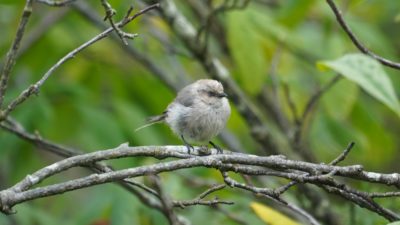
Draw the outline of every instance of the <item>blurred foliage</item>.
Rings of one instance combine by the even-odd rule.
[[[11,114],[30,131],[37,131],[45,138],[64,145],[80,149],[87,152],[115,147],[127,141],[132,145],[159,145],[182,144],[165,125],[156,125],[134,133],[135,128],[143,125],[146,117],[161,113],[174,96],[174,92],[134,59],[125,53],[121,44],[107,38],[93,45],[59,68],[43,86],[39,95],[31,98]],[[269,91],[272,87],[271,61],[279,52],[277,68],[274,72],[278,83],[278,97],[286,116],[293,119],[284,94],[283,86],[287,85],[298,111],[302,112],[311,95],[332,79],[334,72],[320,72],[315,63],[321,61],[335,62],[346,54],[358,52],[339,26],[325,1],[307,0],[284,0],[271,6],[253,0],[245,9],[234,9],[216,15],[225,29],[232,61],[219,49],[217,40],[210,38],[210,50],[220,58],[231,72],[233,77],[249,96],[256,98],[265,87]],[[400,72],[384,67],[376,79],[368,84],[391,93],[381,97],[363,84],[348,77],[347,73],[328,63],[328,67],[343,74],[347,79],[342,79],[323,96],[307,123],[303,136],[320,162],[328,162],[337,156],[351,140],[357,144],[345,163],[363,164],[366,169],[382,172],[398,171],[400,157],[400,119],[390,108],[398,112],[398,98],[400,91]],[[16,207],[18,213],[9,217],[0,214],[0,224],[80,224],[84,225],[99,224],[166,224],[166,219],[159,212],[149,209],[129,193],[114,185],[108,184],[21,204]],[[52,26],[26,51],[21,54],[12,73],[9,90],[6,96],[7,103],[30,84],[38,80],[62,56],[100,32],[96,27],[72,8]],[[400,62],[400,29],[393,29],[399,26],[398,0],[350,0],[337,2],[343,10],[347,21],[362,42],[376,53]],[[207,76],[201,67],[191,58],[183,45],[162,20],[145,15],[127,26],[126,31],[139,33],[139,37],[128,43],[150,57],[169,76],[179,75],[197,79]],[[0,189],[8,187],[35,170],[59,159],[21,140],[9,133],[0,131]],[[202,178],[214,183],[222,182],[220,174],[208,169],[192,169],[162,175],[163,185],[175,199],[190,199],[205,190],[205,186],[196,184],[191,179]],[[24,0],[0,0],[0,55],[3,59],[12,41],[24,4]],[[264,224],[262,220],[252,212],[250,206],[256,197],[236,191],[224,190],[217,193],[220,198],[236,201],[234,206],[220,206],[244,219],[250,224]],[[344,225],[353,220],[358,224],[386,224],[385,220],[363,209],[350,210],[350,204],[330,196],[332,209],[343,215],[353,214],[342,218]],[[236,224],[212,208],[199,206],[176,211],[197,224],[202,224],[206,217],[210,224]],[[238,137],[245,150],[252,153],[262,154],[249,134],[249,128],[234,108],[233,114],[228,123],[228,130]],[[48,14],[62,10],[35,3],[33,14],[23,41],[22,47]],[[156,160],[139,158],[111,161],[118,168],[154,163]],[[121,18],[132,1],[116,0],[110,2],[117,11],[117,18]],[[182,1],[176,1],[185,15],[199,27],[195,13]],[[91,1],[92,8],[101,16],[105,13],[99,2]],[[56,179],[60,181],[81,175],[82,171],[69,173]],[[157,32],[162,33],[164,40],[176,49],[171,50],[157,39]],[[399,209],[400,202],[390,199],[382,204]],[[211,1],[215,7],[224,1]],[[387,74],[387,80],[382,84],[383,74]],[[360,73],[360,79],[367,78]],[[367,191],[371,187],[361,187]],[[276,123],[268,118],[270,124]]]

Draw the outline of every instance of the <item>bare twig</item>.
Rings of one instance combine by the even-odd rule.
[[[222,172],[222,177],[223,175],[224,180],[228,185],[232,187],[236,187],[247,190],[257,195],[263,196],[274,201],[283,205],[300,215],[304,217],[310,224],[315,225],[320,225],[320,223],[313,217],[308,213],[302,209],[292,204],[285,201],[271,189],[267,188],[260,188],[241,183],[238,182],[234,180],[228,176],[228,173],[224,172]]]
[[[7,53],[6,60],[4,65],[0,74],[0,107],[1,109],[3,103],[4,97],[7,87],[10,74],[13,67],[15,63],[15,60],[17,56],[17,52],[18,50],[25,31],[26,26],[32,13],[32,0],[26,0],[26,2],[20,22],[18,26],[16,35],[10,48]],[[0,111],[0,120],[1,122],[1,118],[6,118],[1,114],[5,114]]]
[[[136,34],[127,33],[121,30],[119,26],[114,23],[113,17],[116,13],[116,12],[111,6],[108,2],[107,0],[101,0],[102,6],[104,7],[106,14],[103,20],[108,20],[111,26],[115,31],[119,37],[123,42],[126,45],[128,45],[126,38],[132,39],[138,35]],[[133,9],[133,6],[130,6],[126,15],[124,19],[128,18]]]
[[[103,19],[104,21],[109,19],[113,17],[116,13],[116,12],[108,2],[107,0],[101,0],[101,3],[104,8],[106,13]]]
[[[167,71],[160,67],[157,63],[153,62],[151,58],[146,54],[138,51],[133,45],[127,45],[129,46],[124,46],[123,50],[130,56],[141,64],[162,81],[170,88],[175,91],[179,91],[182,86],[180,82],[182,82],[181,80],[174,80],[172,75],[170,75]],[[84,2],[75,2],[72,6],[85,18],[92,23],[97,27],[101,29],[106,29],[105,25],[95,11],[91,8]],[[116,42],[120,43],[118,35],[111,35],[112,40],[116,41]],[[184,80],[183,83],[188,83]]]
[[[161,184],[161,181],[159,177],[160,176],[154,175],[150,177],[152,177],[155,185],[155,188],[159,194],[159,197],[163,206],[163,212],[166,216],[168,220],[170,225],[179,225],[181,224],[173,208],[173,203],[168,194],[166,193]]]
[[[318,101],[323,95],[325,93],[335,84],[340,80],[342,76],[339,74],[337,74],[326,84],[315,93],[314,93],[308,101],[302,114],[300,118],[301,123],[304,123],[308,115],[311,111],[312,109]]]
[[[363,53],[368,55],[372,57],[378,61],[382,64],[396,69],[400,69],[400,63],[395,62],[382,57],[374,53],[362,44],[352,31],[350,27],[346,24],[345,20],[344,20],[341,12],[335,4],[333,0],[326,0],[328,4],[332,10],[335,15],[338,22],[342,28],[346,33],[349,37],[355,46]]]
[[[67,6],[74,2],[75,1],[77,0],[64,0],[60,1],[48,0],[35,0],[36,2],[45,4],[50,6],[57,7],[62,7]]]
[[[385,198],[394,197],[398,197],[400,196],[400,192],[387,192],[383,193],[373,192],[374,193],[370,193],[369,196],[372,198]]]
[[[341,79],[341,75],[337,74],[326,84],[312,95],[308,101],[302,114],[298,119],[294,130],[293,141],[295,146],[299,147],[299,146],[301,142],[303,129],[308,116],[311,112],[314,107],[317,103],[320,98],[335,84]],[[300,150],[304,151],[304,149],[300,147],[299,151]],[[310,158],[309,160],[314,160]],[[305,152],[302,153],[305,154]]]
[[[389,210],[385,209],[381,207],[366,196],[361,195],[346,191],[343,190],[343,187],[322,186],[322,189],[323,188],[330,193],[336,194],[356,204],[361,207],[366,208],[377,213],[378,214],[384,217],[388,220],[391,221],[395,221],[400,220],[400,217],[396,214]]]
[[[185,206],[202,205],[214,206],[220,204],[227,204],[229,205],[234,204],[233,202],[229,201],[219,200],[216,196],[214,199],[210,200],[204,200],[205,197],[212,193],[222,189],[226,187],[226,185],[225,184],[221,184],[219,185],[215,185],[202,193],[194,199],[190,200],[183,200],[175,201],[173,202],[174,206],[178,206],[182,208],[187,207]]]
[[[354,147],[355,143],[353,142],[351,142],[343,152],[336,158],[331,162],[328,164],[332,165],[336,165],[340,162],[343,161],[350,152],[353,147]]]
[[[12,101],[0,115],[0,121],[5,119],[11,111],[13,111],[16,107],[27,99],[33,94],[37,93],[46,80],[51,76],[54,71],[67,61],[73,58],[78,53],[89,46],[100,40],[104,38],[108,35],[113,31],[112,26],[90,40],[86,42],[63,57],[46,72],[41,79],[34,84],[30,85],[30,87],[21,92],[19,96]],[[159,4],[155,4],[147,7],[141,10],[132,16],[127,16],[121,21],[116,24],[117,26],[121,27],[125,25],[133,20],[139,16],[151,10],[159,7]]]
[[[298,181],[292,181],[287,184],[275,189],[276,190],[274,190],[277,195],[281,195],[282,194],[288,190],[292,187],[299,183]]]

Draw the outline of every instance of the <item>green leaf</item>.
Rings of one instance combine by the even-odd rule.
[[[353,108],[359,97],[359,87],[354,83],[348,80],[342,79],[336,83],[333,87],[326,92],[321,100],[323,106],[327,111],[329,115],[338,120],[341,120],[347,117],[351,112]],[[340,104],[340,110],[337,109]]]
[[[372,96],[390,108],[400,116],[400,105],[390,79],[378,62],[370,57],[362,54],[348,54],[338,59],[329,61],[321,61],[317,63],[317,66],[320,70],[331,69],[357,84]]]
[[[253,15],[251,10],[246,10],[242,11],[235,11],[228,14],[228,42],[237,68],[237,72],[233,73],[242,85],[246,91],[252,94],[258,94],[263,84],[266,79],[267,68],[268,64],[264,56],[264,50],[261,36],[252,28],[253,23],[252,18]]]

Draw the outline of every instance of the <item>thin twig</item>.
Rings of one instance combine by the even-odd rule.
[[[336,74],[331,80],[316,92],[314,93],[308,101],[302,114],[300,120],[303,124],[304,122],[314,106],[323,95],[324,94],[335,84],[340,80],[342,76],[340,74]]]
[[[123,181],[130,184],[134,186],[136,186],[144,190],[150,194],[151,194],[156,197],[159,198],[159,194],[153,189],[139,182],[135,181],[131,179],[124,179]]]
[[[78,53],[84,49],[90,46],[96,42],[108,36],[114,29],[110,27],[90,40],[86,42],[63,57],[46,72],[41,79],[34,84],[31,85],[26,89],[20,93],[20,95],[11,102],[2,113],[0,116],[0,121],[6,118],[10,112],[14,110],[16,107],[27,99],[33,94],[36,94],[44,83],[53,73],[53,72],[63,64],[74,57]],[[132,16],[127,17],[122,20],[115,25],[121,27],[125,25],[133,20],[139,16],[151,10],[159,7],[159,4],[155,4],[147,7],[141,10]]]
[[[369,196],[369,197],[374,198],[385,198],[394,197],[398,197],[400,196],[400,192],[387,192],[383,193],[373,192],[374,193],[370,193]]]
[[[335,4],[333,0],[327,0],[327,2],[330,7],[334,13],[338,22],[342,28],[346,33],[356,47],[363,53],[368,55],[372,57],[378,61],[382,64],[396,69],[400,69],[400,63],[395,62],[382,57],[374,53],[362,44],[352,31],[343,18],[341,11],[338,8]]]
[[[175,212],[174,213],[174,208],[173,203],[169,196],[164,189],[161,184],[161,180],[160,180],[159,176],[155,175],[151,176],[151,177],[155,185],[155,189],[156,189],[159,195],[159,197],[163,206],[163,212],[166,216],[168,220],[170,225],[179,225],[181,224]]]
[[[307,152],[305,152],[305,149],[301,147],[302,134],[304,126],[305,123],[308,116],[311,112],[314,107],[322,96],[341,79],[341,75],[340,74],[336,74],[330,81],[312,95],[308,101],[302,114],[298,119],[296,123],[296,126],[294,130],[293,140],[294,146],[298,148],[299,151],[303,151],[300,153],[304,156],[308,156],[312,157],[314,156]],[[314,159],[312,158],[306,158],[309,160],[314,161]]]
[[[300,123],[300,120],[298,115],[298,111],[296,106],[292,98],[288,84],[284,83],[283,86],[283,88],[286,100],[287,100],[288,105],[293,117],[293,119],[296,125]]]
[[[183,87],[176,84],[180,84],[181,80],[177,80],[173,79],[174,76],[169,73],[163,68],[159,66],[159,64],[154,62],[151,57],[144,53],[138,51],[133,45],[123,46],[123,50],[131,57],[137,61],[141,64],[173,90],[178,91]],[[83,1],[79,1],[72,5],[80,15],[81,15],[90,22],[100,29],[107,29],[106,25],[104,24],[102,20],[92,8]],[[116,42],[120,43],[120,38],[116,35],[110,35],[111,39]],[[188,83],[187,81],[183,81],[183,83]]]
[[[212,187],[208,189],[199,195],[194,199],[190,200],[183,200],[175,201],[173,202],[174,206],[178,206],[182,208],[186,207],[187,206],[200,205],[204,205],[213,206],[219,204],[229,204],[227,205],[235,204],[231,201],[229,201],[219,200],[216,196],[214,199],[210,200],[203,200],[205,197],[212,193],[222,189],[226,187],[226,185],[225,184],[221,184],[219,185],[215,185]]]
[[[111,26],[115,31],[119,37],[125,45],[128,45],[126,38],[132,39],[136,37],[138,35],[136,34],[126,33],[120,29],[120,26],[117,26],[114,21],[113,18],[116,13],[116,12],[111,6],[108,2],[107,0],[101,0],[102,6],[104,7],[106,14],[104,18],[104,20],[108,20]],[[124,18],[124,20],[129,17],[133,9],[133,6],[130,6]]]
[[[383,208],[374,202],[369,199],[365,198],[365,196],[362,196],[346,191],[339,187],[325,186],[320,186],[330,193],[336,194],[356,204],[361,207],[366,208],[377,213],[385,218],[390,221],[395,221],[400,220],[400,216],[396,214],[389,210]]]
[[[292,187],[298,184],[300,182],[294,181],[292,181],[287,184],[275,189],[274,192],[275,190],[276,195],[281,195]]]
[[[18,50],[26,28],[26,26],[32,13],[32,0],[26,0],[26,2],[20,22],[17,29],[16,35],[10,48],[7,53],[6,60],[4,65],[0,74],[0,108],[2,107],[5,93],[8,85],[8,82],[11,71],[15,63],[15,60],[17,56],[17,52]],[[0,111],[0,121],[4,119],[6,117],[1,114],[5,114]]]
[[[221,173],[222,175],[224,180],[228,185],[232,187],[236,187],[247,190],[257,195],[260,195],[272,200],[285,206],[298,214],[302,216],[313,225],[320,225],[320,224],[315,218],[305,211],[299,207],[285,201],[271,189],[267,188],[260,188],[240,183],[229,177],[227,172],[223,172]]]
[[[35,0],[36,2],[45,4],[49,6],[58,7],[62,7],[67,6],[76,1],[77,0],[65,0],[61,1],[47,0]]]
[[[330,161],[329,165],[336,165],[340,162],[344,160],[350,152],[353,147],[354,147],[355,143],[353,142],[351,142],[341,154],[331,162]]]
[[[198,196],[197,195],[197,199],[203,199],[208,195],[212,193],[225,188],[227,186],[224,184],[219,184],[221,185],[216,185],[210,188],[202,193]]]

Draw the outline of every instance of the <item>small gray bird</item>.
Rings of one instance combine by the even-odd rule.
[[[224,91],[222,84],[216,80],[206,79],[201,79],[185,87],[179,92],[174,100],[161,115],[159,115],[148,118],[147,124],[137,129],[138,130],[156,123],[162,122],[166,122],[174,133],[180,137],[186,146],[189,154],[193,147],[190,143],[196,143],[201,144],[210,143],[213,147],[217,149],[218,153],[222,153],[222,149],[213,143],[211,139],[217,135],[223,130],[231,112],[230,106],[227,99],[227,95]]]

